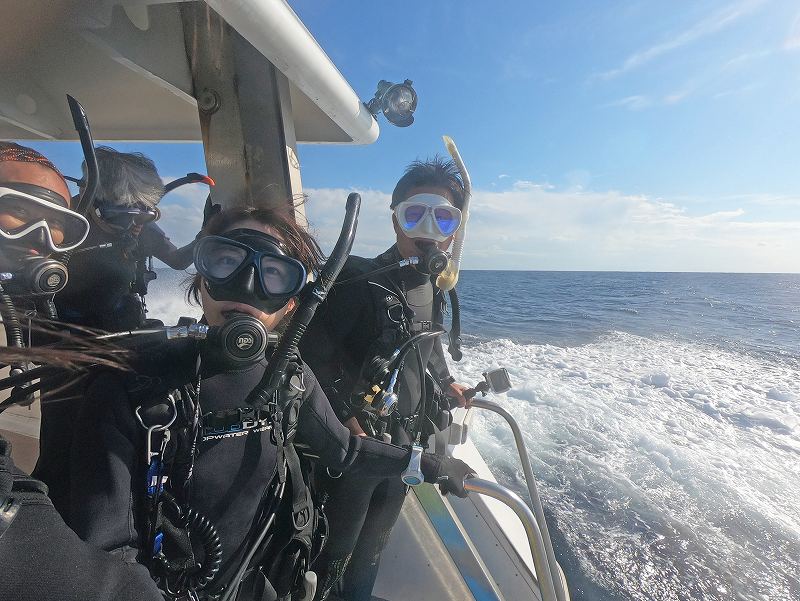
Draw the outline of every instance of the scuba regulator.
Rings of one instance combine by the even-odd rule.
[[[27,296],[52,295],[60,291],[65,287],[68,280],[68,274],[66,266],[55,259],[36,256],[22,258],[18,269],[10,272],[0,273],[0,281],[8,283],[6,287],[9,293],[13,295]]]
[[[450,259],[448,254],[437,247],[435,243],[431,242],[424,244],[418,241],[416,245],[423,251],[418,258],[418,263],[414,266],[419,272],[428,275],[438,275],[445,271],[448,265]]]

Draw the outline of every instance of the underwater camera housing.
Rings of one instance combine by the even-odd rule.
[[[488,385],[488,391],[497,394],[506,392],[511,389],[512,385],[508,372],[506,368],[500,368],[483,373],[484,380]]]
[[[506,392],[511,389],[512,385],[508,371],[504,368],[497,368],[483,373],[484,381],[479,383],[473,388],[466,390],[463,394],[466,399],[471,399],[479,393],[485,396],[487,392],[491,392],[497,394]]]

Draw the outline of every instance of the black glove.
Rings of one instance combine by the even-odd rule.
[[[461,498],[467,498],[467,492],[464,488],[464,479],[478,476],[476,472],[468,465],[459,459],[441,456],[423,452],[421,460],[421,468],[426,482],[433,483],[438,483],[442,494],[452,493]]]

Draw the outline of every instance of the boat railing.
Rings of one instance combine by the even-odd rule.
[[[522,466],[524,477],[529,493],[531,504],[530,508],[517,494],[494,482],[475,478],[465,481],[465,488],[470,491],[497,499],[513,510],[523,524],[529,543],[537,576],[544,601],[569,601],[569,596],[562,571],[555,558],[547,524],[522,433],[514,417],[505,409],[496,403],[483,399],[472,399],[471,407],[487,410],[502,416],[511,428]]]

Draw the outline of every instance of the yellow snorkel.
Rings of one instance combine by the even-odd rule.
[[[449,291],[456,287],[458,280],[467,223],[469,216],[469,205],[471,194],[471,182],[470,177],[453,139],[444,134],[443,140],[447,150],[459,171],[464,185],[464,203],[461,209],[462,219],[460,226],[455,236],[452,255],[447,267],[437,278],[436,286],[443,291]]]

